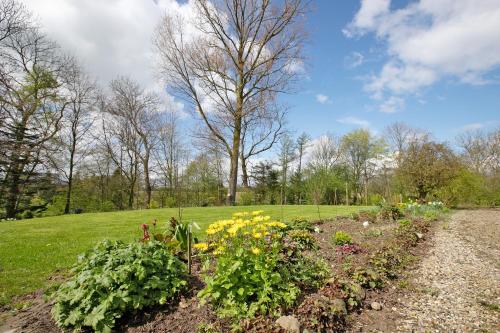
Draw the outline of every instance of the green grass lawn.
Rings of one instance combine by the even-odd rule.
[[[0,222],[0,304],[9,304],[13,296],[26,294],[50,284],[49,277],[59,271],[64,271],[74,263],[78,255],[92,247],[97,242],[104,239],[118,239],[126,241],[133,241],[139,239],[142,234],[139,228],[140,223],[151,223],[154,218],[159,219],[158,227],[164,230],[167,220],[172,216],[177,216],[177,209],[155,209],[149,210],[97,213],[40,218],[29,220]],[[281,219],[281,206],[247,206],[245,207],[222,207],[188,208],[183,209],[183,220],[195,221],[204,229],[209,224],[219,219],[230,218],[233,212],[243,211],[263,210],[275,219]],[[284,206],[283,211],[284,220],[297,216],[303,216],[309,219],[318,219],[317,206]],[[321,218],[345,215],[367,207],[339,206],[320,206]]]

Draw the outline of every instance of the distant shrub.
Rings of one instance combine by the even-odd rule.
[[[332,240],[332,241],[335,245],[339,246],[353,243],[352,238],[352,236],[347,233],[343,231],[338,231],[333,235]]]
[[[241,192],[239,197],[238,204],[244,206],[248,206],[253,204],[254,202],[254,195],[253,191],[249,190],[244,190],[246,191]]]

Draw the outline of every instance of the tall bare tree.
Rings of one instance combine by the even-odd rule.
[[[500,146],[500,130],[496,130],[489,133],[482,130],[477,130],[473,131],[469,131],[460,134],[457,138],[457,143],[462,151],[462,157],[467,165],[474,171],[481,174],[486,174],[492,171],[499,166]]]
[[[249,184],[248,164],[251,158],[271,149],[279,140],[284,133],[286,110],[270,101],[266,101],[256,112],[251,112],[242,120],[241,147],[240,146],[241,154],[240,159],[242,170],[242,181],[243,187],[248,188]]]
[[[157,94],[148,93],[132,80],[125,77],[121,77],[111,82],[111,99],[107,106],[106,110],[121,122],[124,122],[133,134],[138,140],[137,145],[132,145],[138,150],[134,153],[141,161],[143,167],[145,194],[145,204],[148,209],[151,203],[152,189],[150,173],[151,168],[150,164],[152,155],[152,151],[158,139],[158,132],[161,124],[160,119],[159,100]]]
[[[66,76],[66,83],[69,103],[62,121],[62,128],[56,136],[54,141],[60,154],[52,154],[51,159],[55,168],[64,176],[67,186],[64,214],[70,213],[74,173],[77,166],[86,156],[87,151],[90,147],[93,137],[89,135],[95,119],[96,95],[96,84],[83,70],[76,62],[70,67]]]
[[[318,169],[322,169],[328,171],[339,161],[342,155],[342,152],[340,139],[331,133],[327,133],[319,138],[316,143],[312,150],[310,164]]]
[[[238,163],[241,153],[241,138],[244,119],[257,109],[255,105],[263,95],[283,92],[297,75],[296,66],[301,60],[301,51],[305,36],[302,24],[306,7],[305,0],[285,0],[281,1],[261,0],[238,1],[228,0],[193,0],[197,13],[195,21],[190,25],[196,29],[190,36],[186,33],[189,23],[179,17],[165,16],[158,27],[154,43],[160,59],[160,70],[174,94],[189,103],[196,111],[207,128],[225,149],[230,159],[229,189],[226,203],[234,205],[238,176]]]

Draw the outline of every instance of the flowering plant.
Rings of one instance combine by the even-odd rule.
[[[272,221],[269,216],[264,216],[262,210],[250,213],[246,212],[234,214],[232,219],[218,221],[207,228],[207,242],[196,244],[195,247],[208,253],[207,268],[213,267],[212,274],[207,274],[204,278],[206,287],[198,294],[203,301],[210,301],[215,307],[220,316],[237,319],[252,317],[258,313],[278,314],[281,310],[290,306],[294,303],[300,292],[299,286],[319,283],[326,278],[325,268],[314,261],[306,259],[297,248],[289,244],[290,238],[285,235],[286,224],[276,221]]]

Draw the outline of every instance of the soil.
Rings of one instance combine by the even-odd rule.
[[[500,262],[499,233],[500,211],[496,210],[457,211],[448,222],[435,222],[420,244],[410,250],[417,259],[400,276],[397,280],[389,281],[383,289],[367,291],[363,309],[349,315],[347,323],[341,329],[350,332],[392,332],[429,331],[446,332],[454,330],[458,332],[478,331],[499,332]],[[199,275],[199,263],[194,267],[190,291],[168,306],[122,318],[117,327],[118,332],[196,332],[200,324],[207,324],[217,332],[230,332],[229,322],[219,320],[209,305],[200,305],[195,295],[204,286]],[[315,255],[324,259],[336,274],[341,275],[345,270],[345,261],[342,254],[331,244],[331,236],[340,229],[351,234],[355,243],[360,244],[363,250],[348,263],[353,267],[363,265],[372,253],[382,248],[393,236],[394,223],[371,223],[366,229],[361,223],[344,217],[331,221],[325,221],[318,225],[322,232],[314,234],[320,248]],[[61,332],[52,320],[50,314],[51,304],[43,300],[41,291],[21,299],[30,307],[13,313],[4,309],[0,314],[8,317],[2,327],[2,320],[0,315],[0,332]],[[259,318],[243,325],[244,332],[280,332],[271,318]],[[288,314],[295,315],[302,324],[307,320],[296,310]],[[381,310],[372,310],[369,305],[377,301],[381,306]],[[314,297],[317,292],[306,294],[303,299]]]

